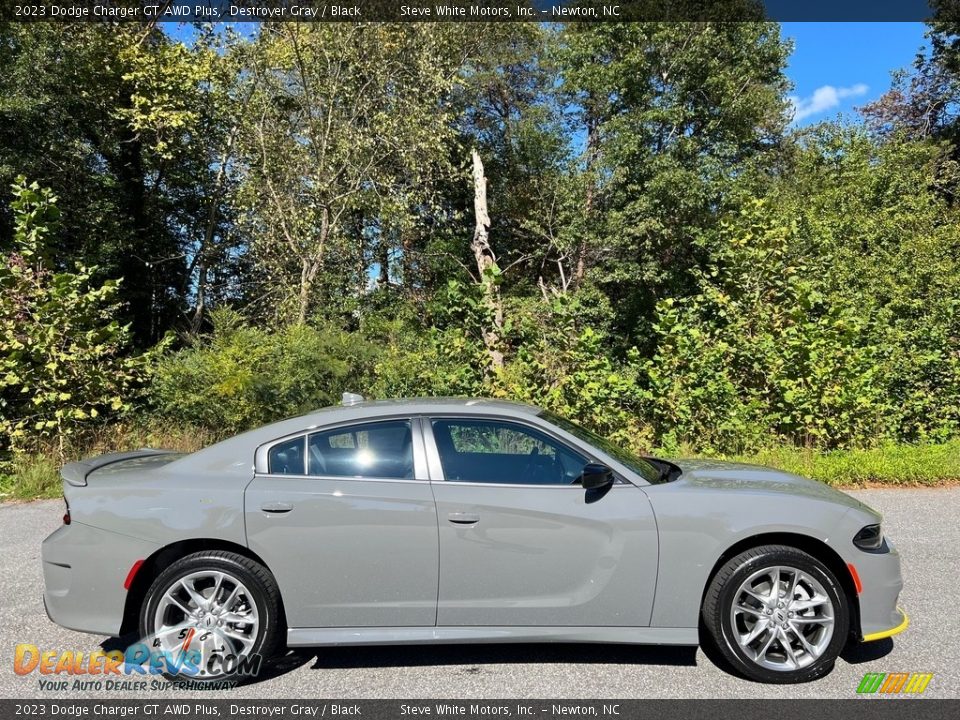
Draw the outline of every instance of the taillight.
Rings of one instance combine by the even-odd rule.
[[[69,505],[65,497],[64,499],[65,505],[65,511],[63,515],[63,525],[71,525],[71,517]]]

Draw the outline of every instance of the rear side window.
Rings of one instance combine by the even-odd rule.
[[[305,475],[305,460],[304,456],[305,440],[304,435],[272,446],[269,451],[268,460],[269,472],[273,474]]]
[[[414,479],[414,471],[411,426],[408,420],[399,420],[362,424],[311,434],[308,440],[308,474],[314,476],[397,479]]]

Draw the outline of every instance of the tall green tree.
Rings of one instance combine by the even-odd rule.
[[[581,185],[581,212],[591,229],[576,250],[576,274],[594,274],[619,309],[621,332],[636,332],[638,320],[648,317],[656,298],[690,291],[693,269],[710,257],[708,248],[696,241],[703,231],[714,226],[727,201],[728,190],[745,165],[775,151],[786,125],[785,77],[783,72],[789,48],[780,38],[777,24],[758,23],[679,23],[569,24],[563,30],[560,66],[564,91],[582,141],[584,181]]]
[[[410,212],[430,203],[434,175],[447,171],[453,120],[450,106],[442,102],[459,78],[462,26],[282,24],[263,28],[255,41],[237,50],[244,53],[245,78],[250,88],[238,139],[246,171],[240,197],[252,251],[263,280],[259,289],[283,318],[303,323],[323,301],[335,301],[338,295],[354,296],[368,286],[368,249],[390,231],[411,222]]]
[[[10,23],[0,27],[4,71],[0,80],[0,182],[7,186],[22,173],[53,189],[60,199],[62,224],[56,261],[64,268],[76,261],[99,266],[104,277],[126,277],[119,311],[123,320],[130,322],[137,345],[155,343],[178,318],[186,279],[179,203],[198,186],[195,179],[178,150],[191,141],[179,123],[191,112],[182,108],[191,79],[162,76],[180,50],[161,32],[128,25],[27,25]],[[148,94],[165,92],[170,122],[142,123],[144,107],[162,104]],[[0,223],[0,246],[12,246],[12,215],[6,213]],[[156,61],[152,83],[145,83],[143,70]]]

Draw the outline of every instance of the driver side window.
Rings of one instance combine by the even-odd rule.
[[[437,419],[432,422],[433,432],[446,481],[543,485],[571,485],[579,478],[587,458],[538,431],[520,424],[505,421],[478,419]]]

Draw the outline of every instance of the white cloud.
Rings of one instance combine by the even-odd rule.
[[[803,98],[793,96],[789,98],[794,110],[794,121],[798,121],[813,115],[818,114],[839,106],[842,100],[853,97],[858,97],[866,94],[869,88],[865,83],[859,83],[852,86],[838,88],[831,85],[826,85],[816,89],[811,96]]]

